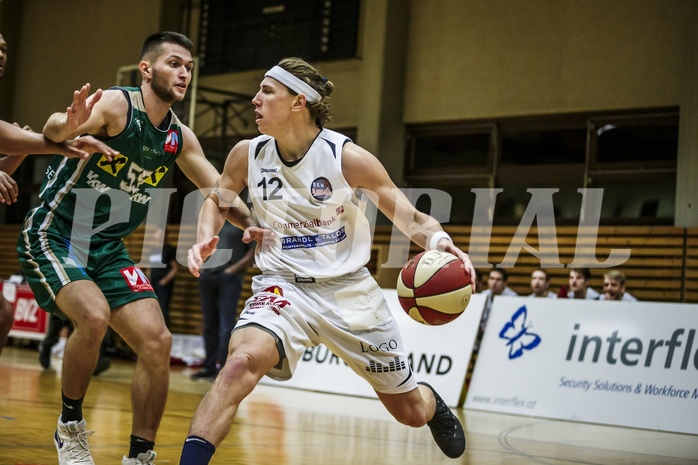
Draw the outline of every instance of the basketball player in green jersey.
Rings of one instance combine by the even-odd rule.
[[[62,141],[86,133],[100,138],[120,153],[111,159],[97,154],[86,160],[55,159],[49,167],[40,194],[42,205],[28,213],[18,245],[22,267],[41,307],[50,312],[57,312],[72,321],[75,330],[67,342],[63,361],[62,388],[62,411],[54,437],[60,465],[93,463],[86,438],[89,434],[82,412],[82,403],[99,354],[99,346],[109,324],[137,354],[137,361],[132,384],[132,431],[128,456],[123,456],[123,464],[150,464],[155,459],[154,442],[167,398],[171,337],[150,283],[126,252],[122,238],[132,232],[146,217],[148,207],[176,163],[186,176],[200,188],[212,188],[218,177],[217,171],[207,160],[194,133],[179,121],[171,109],[172,104],[183,99],[192,76],[192,43],[185,35],[172,32],[159,32],[144,41],[139,66],[143,81],[140,88],[114,88],[89,96],[88,84],[75,93],[72,104],[65,113],[52,114],[44,128],[44,135],[54,141]]]

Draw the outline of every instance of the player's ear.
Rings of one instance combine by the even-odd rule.
[[[151,67],[149,62],[145,61],[141,61],[138,66],[141,73],[143,77],[152,78],[152,67]]]
[[[293,109],[300,109],[304,107],[306,102],[306,98],[303,94],[299,94],[294,98],[293,103]]]

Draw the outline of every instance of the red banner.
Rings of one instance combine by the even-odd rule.
[[[25,284],[18,285],[13,283],[0,283],[4,297],[13,305],[14,313],[14,322],[9,335],[12,337],[21,337],[33,339],[43,339],[47,328],[48,314],[39,307],[29,286]]]

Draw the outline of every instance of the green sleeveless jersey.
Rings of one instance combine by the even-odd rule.
[[[182,124],[171,109],[160,128],[153,126],[146,114],[141,89],[136,87],[113,87],[123,92],[129,103],[127,122],[124,130],[115,137],[99,138],[120,153],[110,161],[100,153],[96,153],[86,160],[56,156],[51,161],[41,188],[40,195],[44,208],[50,209],[59,224],[55,224],[66,238],[74,230],[73,223],[80,226],[79,230],[88,231],[92,239],[121,239],[138,227],[146,217],[152,191],[164,183],[183,147]]]

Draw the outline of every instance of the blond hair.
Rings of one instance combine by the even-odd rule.
[[[319,101],[312,103],[306,101],[306,106],[310,111],[315,120],[316,125],[321,128],[331,120],[331,113],[330,106],[326,99],[333,91],[334,87],[332,82],[322,77],[320,73],[303,59],[296,57],[290,57],[281,60],[278,64],[279,66],[307,84],[317,91],[321,97]],[[289,92],[295,95],[295,91],[289,89]]]
[[[612,280],[617,281],[622,285],[624,285],[626,281],[626,277],[625,276],[622,272],[615,270],[611,270],[607,272],[606,271],[605,276],[608,278]]]

